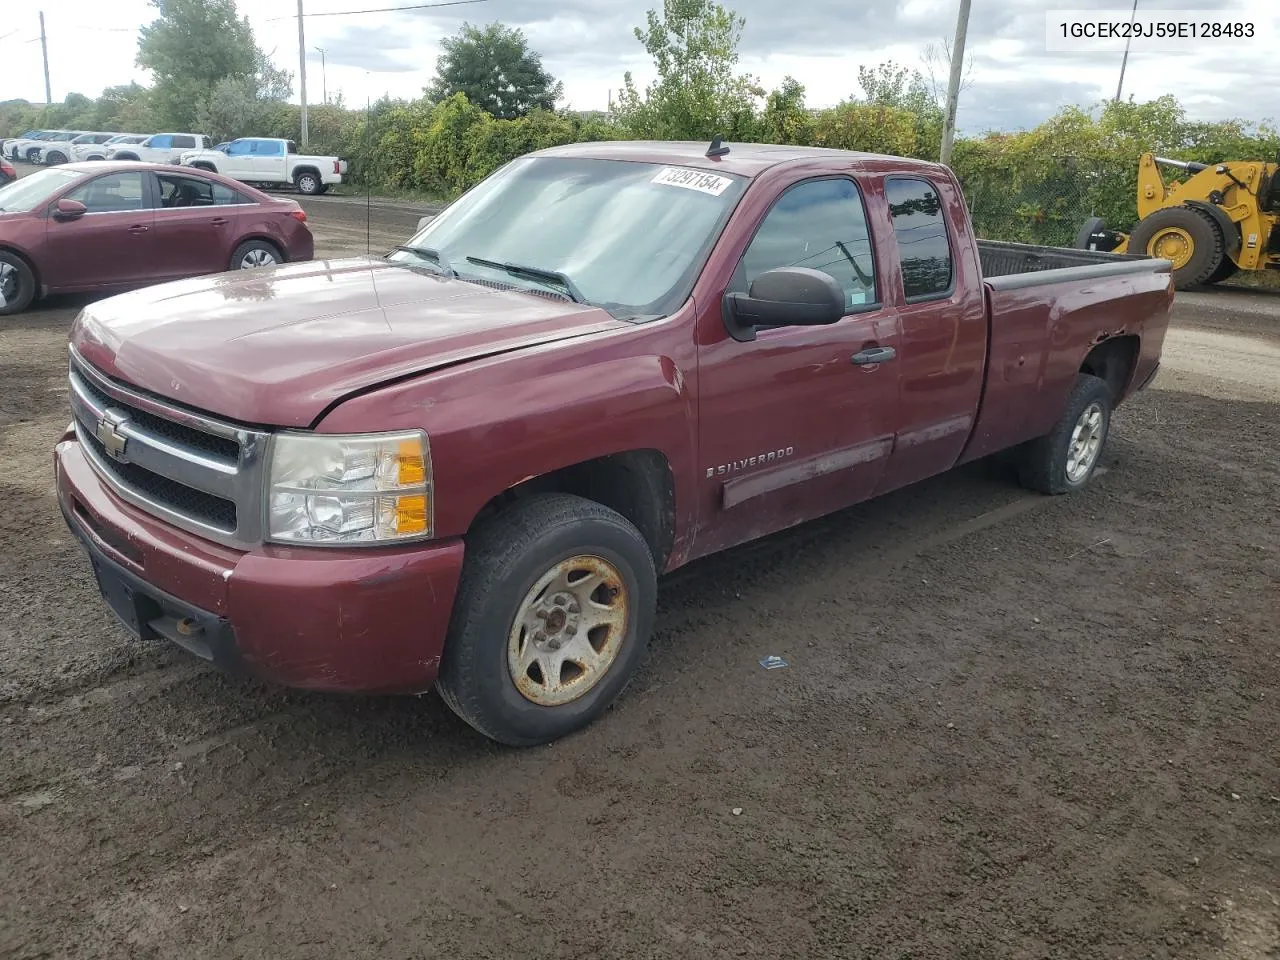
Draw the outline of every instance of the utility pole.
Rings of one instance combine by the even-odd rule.
[[[300,71],[301,130],[301,149],[305,150],[308,145],[308,125],[306,83],[306,60],[303,17],[303,0],[297,0],[298,14],[298,28]]]
[[[322,91],[324,103],[327,105],[327,73],[325,65],[325,49],[317,47],[315,49],[321,53],[322,61]]]
[[[45,26],[43,10],[39,12],[41,46],[43,55],[44,75],[46,94],[46,106],[52,106],[52,101],[51,88]]]
[[[960,5],[953,47],[951,53],[951,70],[949,82],[943,137],[940,154],[940,161],[944,164],[949,164],[955,135],[959,91],[962,77],[965,45],[971,0],[960,0]]]
[[[1132,35],[1132,31],[1130,31],[1130,35],[1126,40],[1125,52],[1122,60],[1122,64],[1115,99],[1116,104],[1120,101],[1121,94],[1130,47]],[[1133,7],[1131,14],[1131,24],[1136,15],[1136,9],[1138,0],[1134,0]]]

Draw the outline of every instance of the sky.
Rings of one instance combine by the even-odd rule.
[[[384,96],[416,98],[433,75],[441,39],[457,32],[463,23],[501,22],[521,28],[549,71],[565,84],[564,107],[605,110],[629,70],[641,88],[654,77],[653,65],[632,31],[661,0],[483,0],[429,10],[328,14],[404,5],[428,0],[303,0],[309,104],[341,92],[350,107]],[[809,106],[827,106],[859,93],[858,68],[889,60],[930,73],[925,51],[953,39],[959,0],[728,0],[727,5],[745,19],[738,67],[772,89],[789,74],[805,85]],[[966,51],[967,69],[956,121],[962,135],[1029,128],[1069,104],[1085,106],[1115,96],[1125,41],[1082,40],[1065,52],[1047,41],[1048,15],[1043,0],[972,0]],[[1255,23],[1253,39],[1134,43],[1125,71],[1123,95],[1144,100],[1175,93],[1193,119],[1280,120],[1280,4],[1270,0],[1139,0],[1138,11],[1165,20],[1196,23],[1229,14]],[[134,65],[137,29],[154,18],[147,0],[114,0],[110,6],[100,0],[44,0],[0,18],[0,99],[45,100],[37,10],[44,10],[54,101],[73,91],[96,97],[106,85],[150,82],[148,74]],[[260,43],[278,65],[294,72],[294,102],[299,101],[297,0],[236,0]],[[1063,0],[1053,10],[1086,11],[1108,21],[1128,21],[1132,0]],[[940,87],[946,84],[946,62],[932,68]]]

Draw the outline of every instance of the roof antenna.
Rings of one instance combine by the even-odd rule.
[[[720,157],[730,152],[728,147],[722,144],[722,136],[716,135],[713,140],[705,155],[710,158]]]

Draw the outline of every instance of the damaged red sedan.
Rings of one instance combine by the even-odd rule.
[[[213,173],[158,164],[93,162],[65,164],[38,172],[0,188],[0,316],[19,313],[43,296],[56,293],[91,292],[113,293],[171,280],[312,259],[314,241],[298,202],[273,196]]]

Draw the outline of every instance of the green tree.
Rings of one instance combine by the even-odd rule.
[[[217,83],[228,78],[255,77],[261,58],[249,21],[237,15],[235,0],[150,0],[158,12],[157,19],[140,29],[136,63],[154,75],[153,97],[157,118],[163,126],[179,130],[194,129],[200,105]]]
[[[808,145],[812,142],[814,115],[805,107],[805,87],[793,78],[787,75],[779,88],[770,93],[766,101],[762,119],[761,130],[762,139],[769,143],[801,145]]]
[[[463,94],[471,104],[500,119],[511,119],[525,115],[534,110],[552,111],[563,92],[563,86],[543,68],[540,56],[530,49],[522,31],[496,22],[481,28],[465,23],[459,34],[443,41],[444,52],[437,62],[437,74],[425,92],[432,101],[442,103],[457,93]]]
[[[762,133],[756,106],[765,94],[754,77],[736,74],[737,50],[745,20],[713,0],[664,0],[662,15],[651,9],[647,15],[647,29],[635,28],[634,34],[654,60],[658,77],[641,95],[627,71],[616,112],[619,122],[639,138],[709,140],[717,134],[738,140],[754,140]]]

